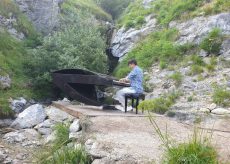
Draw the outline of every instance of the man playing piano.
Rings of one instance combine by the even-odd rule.
[[[115,107],[120,110],[123,111],[124,111],[125,101],[125,94],[139,94],[143,93],[143,72],[141,68],[137,66],[137,61],[133,59],[128,62],[128,65],[132,70],[126,77],[119,80],[120,82],[129,83],[130,83],[130,87],[127,87],[122,89],[118,91],[114,97],[114,99],[119,101],[122,104],[120,105],[116,105]],[[128,111],[132,109],[132,107],[128,107],[127,109]]]

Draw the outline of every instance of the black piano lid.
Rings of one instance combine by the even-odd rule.
[[[97,91],[96,86],[112,86],[114,78],[110,76],[93,72],[91,71],[80,69],[62,69],[64,70],[60,70],[52,72],[53,83],[57,86],[66,94],[72,98],[76,100],[84,103],[90,105],[102,105],[97,96]]]

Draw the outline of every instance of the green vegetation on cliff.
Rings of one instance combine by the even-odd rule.
[[[198,16],[205,15],[209,15],[216,14],[222,12],[229,11],[230,5],[230,1],[228,0],[215,0],[208,2],[206,1],[208,0],[156,0],[151,3],[150,3],[148,8],[144,8],[142,2],[142,0],[135,0],[135,2],[131,3],[121,17],[118,22],[119,26],[126,26],[124,27],[129,28],[133,27],[137,28],[141,26],[145,23],[144,18],[148,15],[152,14],[158,21],[159,25],[165,25],[167,26],[171,21],[176,20],[185,20]]]
[[[28,98],[29,97],[34,97],[35,94],[33,92],[23,70],[23,64],[25,57],[26,59],[27,54],[25,46],[29,44],[34,44],[35,39],[37,43],[37,37],[38,35],[32,25],[28,20],[25,15],[21,12],[18,7],[13,1],[9,0],[0,0],[0,14],[9,20],[9,18],[17,20],[13,23],[13,27],[19,32],[22,32],[28,38],[23,41],[20,41],[10,35],[4,27],[0,27],[0,75],[4,76],[9,75],[12,81],[11,87],[10,89],[0,90],[0,117],[8,116],[12,113],[9,109],[9,104],[8,100],[11,98],[22,97]]]
[[[0,75],[9,75],[12,81],[11,89],[1,90],[0,95],[0,117],[5,116],[10,114],[8,99],[21,97],[30,98],[41,98],[42,96],[50,94],[50,72],[54,70],[66,68],[84,68],[99,72],[106,73],[107,71],[107,57],[105,53],[106,43],[103,33],[99,28],[103,21],[111,21],[111,16],[107,13],[93,0],[68,0],[61,4],[61,11],[60,15],[61,27],[56,31],[50,35],[43,38],[39,39],[37,33],[31,23],[23,13],[19,9],[15,2],[10,0],[0,0],[0,14],[6,18],[15,20],[13,26],[18,32],[22,32],[26,38],[21,41],[10,35],[4,27],[0,27]]]

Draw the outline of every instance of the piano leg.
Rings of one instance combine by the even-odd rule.
[[[125,97],[125,112],[126,114],[127,110],[128,99],[129,98]]]
[[[132,110],[133,112],[134,104],[134,99],[132,97]]]

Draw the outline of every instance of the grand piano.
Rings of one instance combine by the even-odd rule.
[[[105,88],[103,87],[117,86],[126,87],[131,86],[127,83],[123,83],[118,81],[113,77],[107,75],[101,74],[86,70],[80,69],[63,69],[65,70],[60,70],[53,72],[52,71],[52,75],[53,83],[59,88],[67,95],[71,98],[80,102],[84,103],[88,105],[93,105],[98,106],[103,105],[103,101],[99,98],[98,93],[102,87]]]

